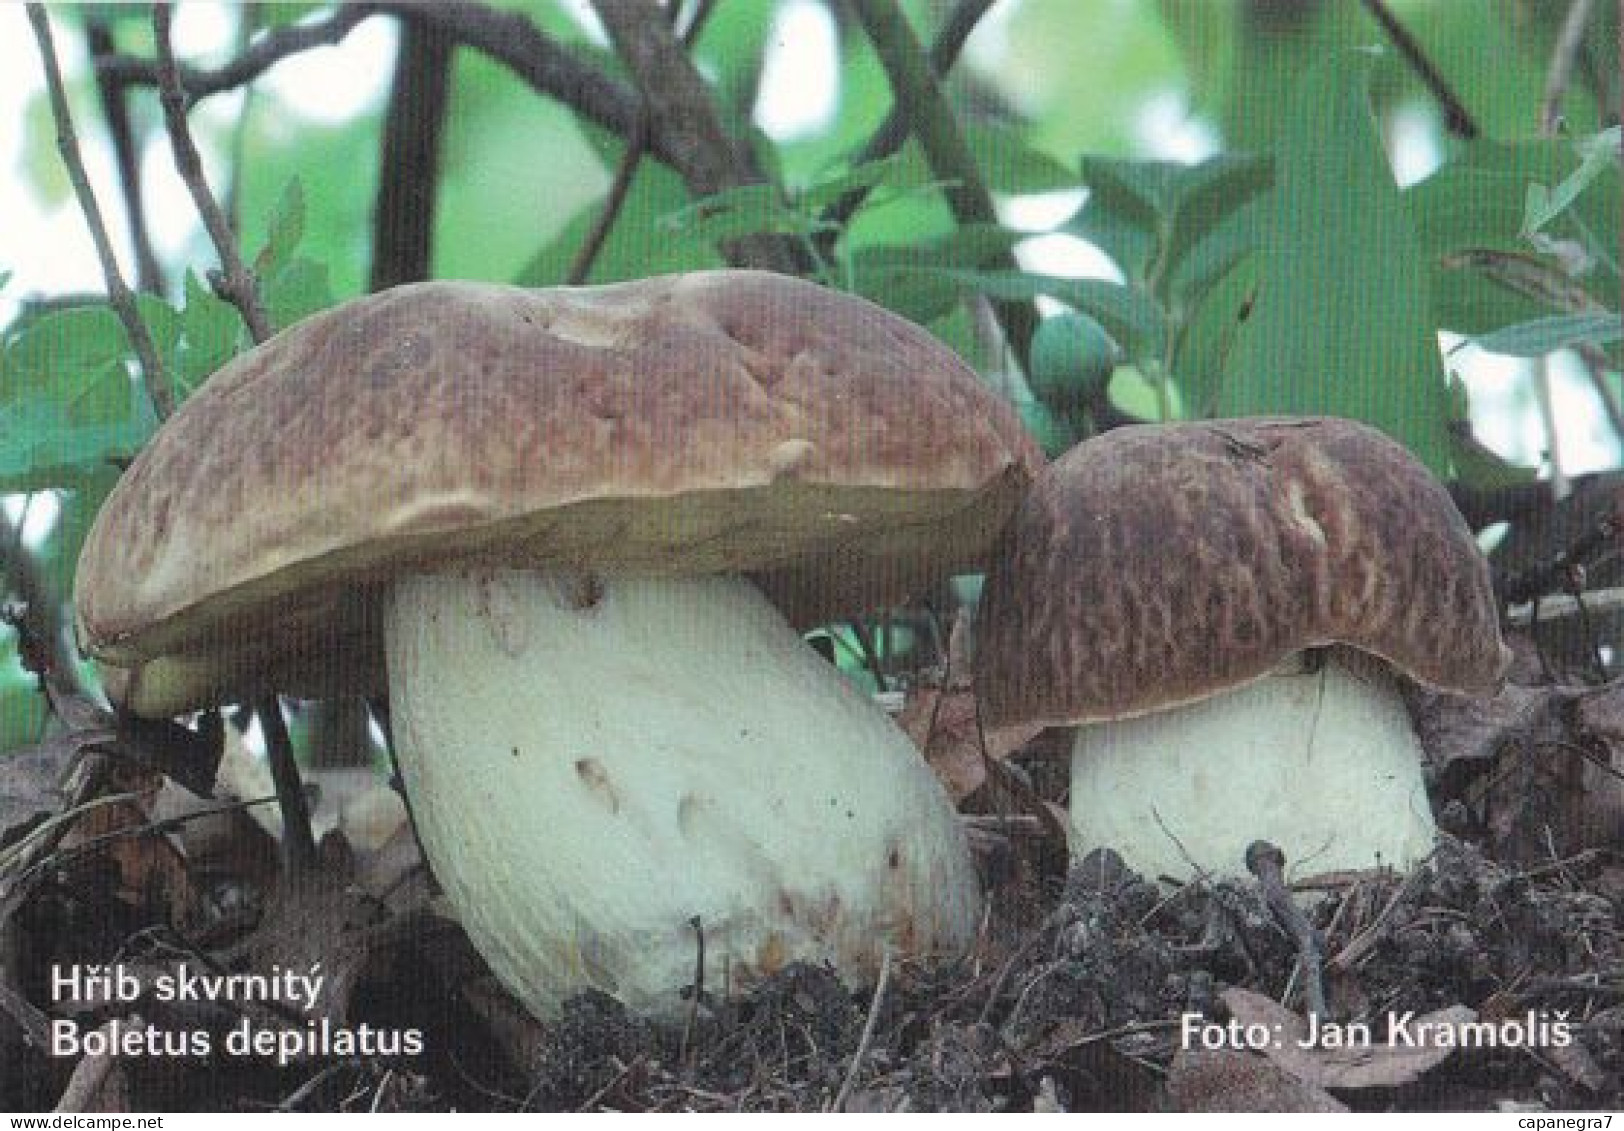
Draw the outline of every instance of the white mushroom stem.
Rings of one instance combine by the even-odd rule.
[[[706,990],[735,989],[793,960],[828,961],[852,981],[874,976],[887,945],[907,954],[961,951],[976,931],[980,900],[964,836],[947,797],[902,731],[811,649],[747,581],[719,577],[672,579],[491,572],[417,577],[399,584],[386,619],[392,719],[406,789],[428,857],[469,935],[501,980],[539,1016],[585,988],[597,987],[640,1009],[670,1013],[695,977],[702,932]]]
[[[1142,717],[1079,727],[1073,748],[1070,804],[1074,852],[1080,854],[1101,845],[1116,849],[1141,874],[1187,879],[1202,871],[1222,876],[1245,875],[1244,853],[1251,842],[1264,839],[1283,849],[1292,876],[1387,865],[1403,870],[1431,852],[1436,831],[1423,778],[1423,753],[1402,700],[1382,664],[1331,650],[1317,667],[1282,672],[1207,700]]]

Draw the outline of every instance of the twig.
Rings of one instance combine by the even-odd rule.
[[[278,697],[270,693],[254,704],[254,712],[260,722],[266,741],[267,759],[282,818],[283,833],[282,847],[286,869],[290,875],[298,876],[314,870],[318,855],[311,824],[309,806]]]
[[[854,1090],[859,1073],[874,1039],[889,983],[892,963],[892,949],[887,945],[883,951],[878,977],[865,1023],[842,1085],[833,1102],[831,1111],[844,1112]]]
[[[940,79],[951,70],[970,35],[996,0],[960,0],[944,22],[929,50],[928,61],[934,74]],[[911,120],[905,106],[898,102],[853,163],[859,165],[881,160],[894,154],[908,139]],[[818,239],[820,254],[831,259],[838,233],[855,214],[872,190],[864,186],[846,193],[826,210],[820,218]]]
[[[144,385],[157,416],[163,420],[173,412],[174,402],[155,346],[137,309],[134,296],[124,281],[110,239],[86,171],[74,128],[48,16],[42,3],[30,2],[26,8],[36,38],[49,92],[49,99],[57,134],[57,144],[94,243],[108,292],[108,300],[124,327],[140,363]]]
[[[698,1012],[704,991],[705,961],[705,939],[701,915],[694,915],[688,921],[694,932],[696,941],[695,972],[691,997],[679,1046],[679,1061],[687,1068],[690,1063],[690,1043],[697,1024]]]
[[[1285,884],[1283,874],[1284,854],[1278,847],[1266,841],[1258,840],[1248,846],[1245,856],[1246,866],[1258,879],[1266,903],[1278,921],[1296,943],[1299,954],[1299,968],[1303,975],[1305,1004],[1308,1015],[1315,1020],[1327,1016],[1322,973],[1323,954],[1317,933]]]
[[[451,4],[426,4],[418,0],[382,0],[376,3],[341,4],[331,16],[313,23],[289,25],[268,32],[241,55],[218,68],[184,67],[179,71],[183,87],[197,100],[249,85],[278,62],[308,50],[337,43],[365,19],[382,13],[444,30],[460,46],[475,50],[506,68],[531,89],[570,108],[585,120],[625,138],[633,132],[640,110],[640,95],[626,83],[610,76],[540,31],[527,16],[469,0]],[[128,54],[97,60],[97,70],[120,84],[156,85],[158,68],[153,61]],[[649,155],[677,169],[682,157],[673,140],[658,134],[650,138]]]
[[[594,7],[643,96],[650,119],[651,138],[665,147],[673,166],[694,196],[705,197],[730,189],[764,182],[747,149],[726,131],[708,86],[659,11],[644,0],[594,0]],[[788,238],[775,233],[759,233],[728,241],[723,250],[734,264],[796,275],[805,274],[810,266],[800,248]]]
[[[649,126],[647,116],[637,118],[619,161],[601,210],[572,260],[564,280],[572,286],[586,283],[611,230],[618,219],[648,146]]]
[[[1384,0],[1362,0],[1365,7],[1437,102],[1443,112],[1446,129],[1456,137],[1468,140],[1479,137],[1480,129],[1464,104],[1451,88],[1417,41],[1387,7]]]
[[[589,280],[592,268],[622,210],[641,163],[648,150],[652,125],[646,104],[634,121],[601,210],[571,262],[565,281],[570,285],[581,285]],[[708,0],[700,0],[688,25],[679,33],[679,40],[685,48],[690,48],[714,10],[714,5]],[[672,8],[672,19],[676,17],[678,9]]]
[[[1581,616],[1582,612],[1592,615],[1616,612],[1624,608],[1624,586],[1589,591],[1576,595],[1565,594],[1543,595],[1536,599],[1512,605],[1507,609],[1506,620],[1513,626],[1526,627],[1537,621],[1541,623]]]
[[[887,75],[896,104],[906,112],[934,176],[944,184],[943,192],[957,221],[962,224],[997,224],[997,216],[990,194],[928,60],[901,8],[890,0],[849,0]],[[992,304],[1001,328],[1022,370],[1028,369],[1031,339],[1038,321],[1034,304],[1000,301]],[[1013,256],[1005,252],[1003,267],[1019,270]]]
[[[1542,132],[1551,135],[1556,134],[1562,121],[1561,106],[1570,83],[1576,61],[1582,48],[1585,30],[1592,10],[1592,0],[1573,0],[1569,7],[1552,51],[1542,98],[1541,121]]]
[[[160,2],[153,6],[153,25],[158,57],[158,82],[164,115],[176,167],[190,194],[220,260],[222,272],[214,279],[215,289],[239,310],[256,344],[269,340],[274,330],[259,293],[257,282],[237,249],[235,237],[204,176],[201,158],[187,124],[187,97],[182,85],[171,42],[172,15],[169,2]]]
[[[129,111],[126,89],[97,73],[96,79],[103,117],[113,144],[116,168],[137,265],[136,277],[138,289],[159,294],[163,289],[163,279],[152,245],[144,209],[138,144]],[[116,44],[109,23],[101,16],[88,11],[85,15],[85,36],[92,59],[116,53]]]
[[[179,72],[182,86],[195,98],[199,99],[247,86],[280,61],[312,49],[336,44],[360,23],[376,12],[370,6],[356,4],[340,4],[330,16],[319,21],[284,25],[268,31],[239,56],[218,68],[208,69],[183,65]],[[160,66],[152,60],[130,55],[113,55],[93,60],[97,76],[117,86],[157,86]]]

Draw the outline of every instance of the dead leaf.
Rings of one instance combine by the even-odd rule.
[[[1270,1060],[1246,1050],[1227,1049],[1183,1049],[1176,1055],[1168,1071],[1165,1088],[1173,1109],[1180,1112],[1345,1112],[1350,1109],[1318,1086],[1308,1083]]]
[[[34,746],[12,751],[0,760],[0,846],[8,845],[20,839],[44,820],[61,812],[65,799],[60,787],[80,746],[61,735]]]
[[[897,720],[956,802],[970,795],[987,780],[986,758],[1001,759],[1021,748],[1044,729],[1040,726],[1018,726],[982,731],[977,722],[977,703],[969,679],[962,679],[945,689],[922,684],[910,690]],[[986,742],[986,757],[983,757],[983,732]]]
[[[1271,1061],[1303,1082],[1321,1088],[1357,1089],[1398,1087],[1412,1082],[1448,1058],[1459,1042],[1462,1026],[1475,1020],[1476,1012],[1459,1004],[1406,1020],[1401,1036],[1385,1037],[1373,1024],[1368,1040],[1355,1039],[1356,1031],[1345,1025],[1333,1031],[1347,1040],[1342,1048],[1308,1044],[1309,1032],[1306,1020],[1268,997],[1233,986],[1220,996],[1237,1024],[1271,1034],[1260,1049]]]
[[[1562,734],[1558,710],[1576,694],[1572,689],[1554,686],[1530,687],[1509,683],[1493,698],[1473,698],[1436,692],[1410,685],[1405,694],[1415,728],[1430,763],[1441,772],[1457,761],[1487,761],[1509,746],[1537,744]]]

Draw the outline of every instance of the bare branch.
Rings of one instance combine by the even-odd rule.
[[[996,0],[962,0],[949,15],[932,44],[927,58],[932,70],[939,79],[951,70],[971,33]],[[882,160],[899,150],[909,136],[909,119],[905,105],[899,102],[867,143],[855,163],[861,164]],[[859,209],[871,190],[867,188],[859,188],[847,193],[827,209],[822,217],[820,247],[826,257],[832,250],[836,235]]]
[[[151,242],[144,209],[138,144],[129,110],[126,88],[108,81],[98,74],[97,83],[102,112],[113,146],[118,177],[137,265],[136,277],[138,289],[159,294],[163,289],[162,275]],[[86,12],[85,21],[86,39],[92,58],[110,55],[117,50],[111,29],[104,19]]]
[[[331,16],[315,23],[286,25],[268,32],[241,55],[218,68],[208,69],[186,66],[179,69],[181,85],[196,99],[245,87],[283,59],[318,47],[336,44],[374,11],[363,5],[340,4]],[[108,55],[93,60],[98,80],[120,86],[131,85],[157,86],[159,65],[152,60],[128,55]]]
[[[624,137],[633,133],[640,106],[639,94],[544,34],[523,13],[502,11],[474,1],[427,4],[414,0],[385,0],[375,3],[343,4],[326,20],[278,28],[262,37],[246,53],[218,68],[181,67],[181,83],[195,100],[248,85],[275,64],[295,54],[339,42],[363,20],[380,13],[436,27],[462,46],[478,51],[506,68],[535,92],[559,101],[592,123]],[[125,55],[98,60],[97,68],[119,83],[157,85],[157,67],[152,60]],[[650,154],[676,167],[676,155],[661,137],[651,140]]]
[[[652,126],[650,133],[672,156],[672,164],[695,196],[708,196],[735,187],[764,182],[746,149],[724,128],[709,88],[658,9],[641,0],[594,0],[594,6],[617,49],[642,91]],[[734,263],[792,274],[804,274],[810,265],[790,240],[774,234],[758,234],[733,241],[724,249]]]
[[[49,19],[42,3],[30,2],[26,8],[35,35],[47,83],[52,114],[56,126],[58,148],[91,234],[108,292],[108,300],[123,325],[139,361],[145,388],[160,420],[173,412],[174,402],[155,345],[139,315],[134,296],[122,277],[111,241],[85,167],[72,120]]]
[[[1444,115],[1444,124],[1451,134],[1465,140],[1476,138],[1481,132],[1472,115],[1415,38],[1393,13],[1383,0],[1363,0],[1364,6],[1439,105]]]
[[[648,150],[651,124],[646,109],[637,118],[613,177],[602,208],[574,257],[566,276],[566,282],[573,286],[588,282],[594,264],[623,208],[639,167]],[[712,0],[700,0],[689,23],[678,35],[685,49],[690,48],[714,11]]]
[[[158,83],[168,132],[176,167],[190,194],[221,261],[221,272],[215,285],[220,294],[238,308],[256,344],[268,340],[274,331],[253,275],[238,250],[234,233],[207,183],[199,153],[187,123],[187,97],[182,85],[171,42],[172,13],[166,1],[153,6],[153,23],[158,56]]]
[[[1542,132],[1553,135],[1557,132],[1562,118],[1561,107],[1571,80],[1575,64],[1582,50],[1585,32],[1592,8],[1592,0],[1572,0],[1565,17],[1553,49],[1542,98],[1541,123]]]

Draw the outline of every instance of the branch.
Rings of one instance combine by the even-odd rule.
[[[1416,40],[1388,8],[1383,0],[1363,0],[1364,6],[1442,109],[1446,128],[1451,134],[1464,140],[1470,140],[1479,136],[1480,130],[1473,117]]]
[[[138,289],[152,293],[161,293],[163,289],[162,275],[151,242],[144,210],[138,145],[131,120],[125,88],[97,74],[96,79],[103,115],[112,141],[117,171],[137,265],[136,276]],[[111,29],[100,16],[86,13],[85,30],[88,48],[93,59],[115,54],[116,46]]]
[[[623,208],[642,161],[648,150],[651,124],[646,109],[637,118],[613,177],[602,208],[574,257],[564,279],[568,285],[580,285],[588,282],[594,264]],[[685,49],[690,49],[715,9],[712,0],[700,0],[689,23],[679,34],[680,41]],[[673,19],[678,13],[672,9]]]
[[[379,190],[374,218],[373,250],[370,289],[374,291],[430,277],[433,227],[440,173],[440,153],[447,109],[454,40],[444,29],[413,19],[403,20],[402,36],[381,144]]]
[[[365,6],[341,4],[330,17],[314,23],[285,25],[268,32],[241,55],[218,68],[208,69],[186,66],[179,68],[180,82],[195,100],[233,90],[250,84],[277,63],[291,56],[318,47],[336,44],[373,12]],[[128,55],[110,55],[93,59],[97,79],[118,86],[157,86],[159,67],[153,60]]]
[[[1575,64],[1583,46],[1584,37],[1592,6],[1591,0],[1572,0],[1564,19],[1552,51],[1542,98],[1541,131],[1548,135],[1556,135],[1562,119],[1561,106],[1571,81]]]
[[[709,88],[658,9],[641,0],[593,0],[595,8],[617,50],[640,87],[651,125],[650,137],[673,156],[671,162],[694,196],[705,197],[736,187],[764,182],[746,149],[724,129]],[[801,275],[811,267],[790,239],[774,234],[757,234],[732,241],[723,249],[736,264]]]
[[[143,381],[157,416],[162,420],[173,412],[174,402],[155,346],[139,314],[133,294],[122,277],[110,239],[86,171],[73,123],[48,16],[42,3],[30,2],[26,10],[35,35],[49,91],[50,105],[57,132],[57,145],[94,243],[108,293],[108,300],[120,320],[140,363]]]
[[[270,339],[274,329],[262,302],[256,279],[237,250],[234,233],[208,185],[202,167],[201,157],[187,125],[187,97],[182,85],[171,41],[171,9],[166,1],[153,6],[153,24],[159,65],[158,82],[166,125],[177,170],[186,185],[221,262],[221,271],[214,281],[217,292],[238,308],[256,344]]]
[[[953,68],[965,43],[981,19],[997,0],[962,0],[949,15],[933,42],[928,55],[930,69],[939,80]],[[882,160],[898,151],[909,137],[910,119],[905,106],[899,101],[853,162],[856,166]],[[866,187],[853,189],[830,206],[821,217],[819,243],[821,254],[832,258],[833,246],[839,232],[855,214],[872,190]]]
[[[998,222],[992,199],[929,62],[901,9],[889,0],[850,0],[850,4],[869,38],[888,77],[896,104],[906,113],[935,177],[944,183],[943,192],[959,224],[994,224]],[[1000,326],[1023,370],[1028,369],[1030,343],[1038,321],[1034,304],[1002,301],[993,304]],[[1020,270],[1012,255],[1005,253],[1003,267]]]

